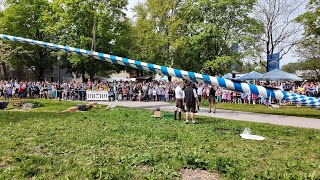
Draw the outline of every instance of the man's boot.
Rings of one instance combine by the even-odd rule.
[[[179,120],[182,120],[182,114],[183,113],[179,112]]]
[[[174,111],[174,120],[177,120],[177,111]]]

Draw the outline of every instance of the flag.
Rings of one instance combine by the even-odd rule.
[[[267,57],[267,62],[268,66],[266,67],[268,67],[267,72],[271,71],[275,69],[280,69],[279,66],[280,55],[279,53],[276,53],[272,54],[268,54]]]

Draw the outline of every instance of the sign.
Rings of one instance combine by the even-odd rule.
[[[237,67],[237,61],[236,57],[238,56],[233,56],[233,63],[231,65],[231,69],[232,71],[236,71]],[[233,45],[235,46],[232,46],[231,50],[233,51],[231,52],[238,53],[239,53],[239,47],[241,46],[237,45]]]
[[[280,54],[279,53],[275,53],[273,54],[269,54],[267,55],[267,59],[268,67],[267,72],[271,71],[275,69],[279,69],[280,68],[279,65]]]

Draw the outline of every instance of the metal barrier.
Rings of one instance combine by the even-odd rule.
[[[86,100],[89,101],[108,101],[109,99],[108,95],[109,97],[109,95],[108,91],[86,91]]]

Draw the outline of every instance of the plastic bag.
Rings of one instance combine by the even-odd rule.
[[[240,134],[241,138],[245,139],[254,140],[264,140],[265,138],[266,137],[256,135],[252,135],[251,132],[250,128],[245,128],[242,134]]]

